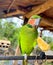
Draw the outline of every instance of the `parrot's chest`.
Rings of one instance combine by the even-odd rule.
[[[22,52],[23,53],[27,53],[28,54],[29,52],[30,54],[33,48],[33,43],[35,38],[33,33],[32,35],[30,32],[24,32],[24,33],[20,38],[21,41],[20,41]]]
[[[20,42],[22,53],[27,53],[27,54],[31,53],[31,52],[33,48],[33,44],[35,39],[35,34],[36,36],[34,29],[33,28],[31,29],[27,27],[23,27],[20,32]]]
[[[33,44],[35,38],[35,34],[33,30],[33,32],[29,30],[27,31],[22,31],[21,33],[22,35],[20,37],[22,46],[23,45],[27,45],[27,46],[31,44]]]

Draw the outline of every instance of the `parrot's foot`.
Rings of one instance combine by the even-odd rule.
[[[27,54],[24,54],[24,60],[27,60]]]
[[[23,65],[27,65],[28,64],[27,59],[27,55],[25,53],[24,56]]]

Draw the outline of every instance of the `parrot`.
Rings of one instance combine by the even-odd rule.
[[[29,19],[28,23],[21,27],[19,33],[19,46],[21,53],[21,54],[25,54],[29,56],[31,52],[32,52],[34,48],[37,44],[38,31],[37,28],[36,28],[39,24],[41,17],[38,15],[34,15]],[[26,63],[23,65],[28,65]],[[36,26],[36,27],[35,27],[35,26]]]
[[[25,54],[30,55],[30,54],[32,51],[35,45],[36,47],[37,43],[35,42],[38,36],[38,32],[36,27],[35,29],[36,21],[38,21],[39,18],[40,20],[40,16],[36,15],[33,15],[29,20],[27,24],[21,27],[19,34],[19,46],[22,54]]]
[[[38,37],[38,31],[37,28],[41,20],[41,16],[38,15],[33,15],[32,17],[30,17],[30,19],[28,20],[28,23],[21,27],[19,32],[19,47],[22,55],[25,54],[29,56],[34,49],[35,47],[38,48],[36,49],[37,52],[36,53],[38,55],[38,54],[41,54],[44,55],[44,51],[46,51],[49,50],[50,47],[49,46],[47,43],[43,41],[43,39],[41,37]],[[27,60],[24,60],[23,65],[27,65]],[[43,51],[42,53],[39,53],[39,52]],[[38,47],[36,47],[38,45]],[[37,50],[37,49],[39,49]]]

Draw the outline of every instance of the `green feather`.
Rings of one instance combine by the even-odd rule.
[[[22,26],[22,29],[21,27],[19,35],[20,39],[20,43],[19,43],[21,51],[22,51],[22,54],[28,54],[29,55],[32,51],[34,48],[34,40],[36,43],[35,39],[37,39],[38,33],[37,29],[33,28],[34,27],[31,28],[26,25],[24,26]],[[35,43],[35,45],[36,45],[36,44]]]
[[[33,15],[31,18],[35,19],[40,18],[42,18],[38,15]]]

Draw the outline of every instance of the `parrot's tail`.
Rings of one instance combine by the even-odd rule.
[[[28,65],[28,64],[27,60],[23,60],[23,65]]]

